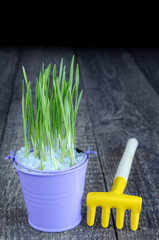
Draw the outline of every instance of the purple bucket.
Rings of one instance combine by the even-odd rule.
[[[85,177],[89,158],[89,154],[85,153],[83,160],[78,164],[72,167],[65,170],[55,171],[39,171],[44,172],[40,174],[36,171],[31,172],[23,169],[19,166],[16,160],[14,161],[14,165],[17,170],[20,181],[25,202],[28,214],[28,221],[31,226],[36,229],[41,231],[50,232],[58,232],[65,231],[71,229],[75,227],[80,223],[82,218],[81,213],[81,207],[84,189],[85,181]]]

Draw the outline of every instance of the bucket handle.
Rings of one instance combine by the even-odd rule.
[[[88,159],[90,155],[91,154],[97,155],[96,154],[98,153],[90,150],[90,146],[89,146],[87,151],[84,153],[87,154]]]

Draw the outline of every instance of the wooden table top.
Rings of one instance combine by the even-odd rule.
[[[35,240],[44,239],[117,239],[125,240],[134,239],[159,239],[159,50],[155,49],[134,49],[80,48],[76,49],[69,47],[59,47],[0,47],[0,54],[0,163],[0,239],[31,239]],[[73,53],[80,68],[80,87],[84,92],[77,117],[76,130],[77,147],[86,151],[89,145],[92,151],[96,151],[98,155],[91,155],[87,171],[82,207],[82,221],[77,227],[69,231],[58,233],[46,233],[37,231],[31,228],[28,223],[26,210],[18,177],[11,161],[3,161],[4,157],[8,155],[11,149],[17,151],[23,144],[23,131],[21,105],[22,65],[25,67],[28,77],[34,87],[37,74],[41,68],[43,61],[47,66],[50,62],[59,64],[61,58],[64,57],[64,63],[69,66]],[[138,138],[139,144],[132,167],[125,193],[143,197],[143,202],[138,231],[134,232],[130,230],[130,212],[126,210],[125,217],[124,226],[122,230],[118,230],[115,225],[115,209],[111,210],[109,227],[105,229],[101,227],[101,210],[98,206],[96,213],[96,219],[93,227],[89,227],[86,222],[86,197],[88,192],[93,191],[110,191],[115,173],[119,162],[123,153],[127,140],[132,137]],[[69,67],[66,69],[68,75]]]

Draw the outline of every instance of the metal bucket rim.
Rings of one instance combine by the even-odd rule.
[[[16,169],[17,170],[23,173],[31,175],[42,176],[59,175],[69,173],[73,171],[75,171],[82,167],[84,164],[88,162],[89,158],[89,154],[90,153],[86,152],[85,153],[81,150],[80,149],[76,149],[76,150],[84,153],[84,155],[83,159],[77,164],[74,165],[74,166],[64,169],[60,170],[48,171],[32,169],[25,166],[20,163],[17,159],[17,157],[15,157],[15,161],[13,162],[14,166]],[[20,166],[21,168],[18,167]]]

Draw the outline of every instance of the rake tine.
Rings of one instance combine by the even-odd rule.
[[[124,219],[125,211],[124,209],[117,209],[116,212],[116,226],[118,229],[122,229],[124,223]]]
[[[136,231],[138,227],[140,213],[134,210],[132,211],[131,212],[131,229],[134,231]]]
[[[87,223],[89,226],[93,226],[95,218],[96,208],[95,206],[88,206],[87,209]]]
[[[107,228],[109,224],[110,213],[110,209],[106,207],[102,207],[102,212],[101,223],[103,228]]]

